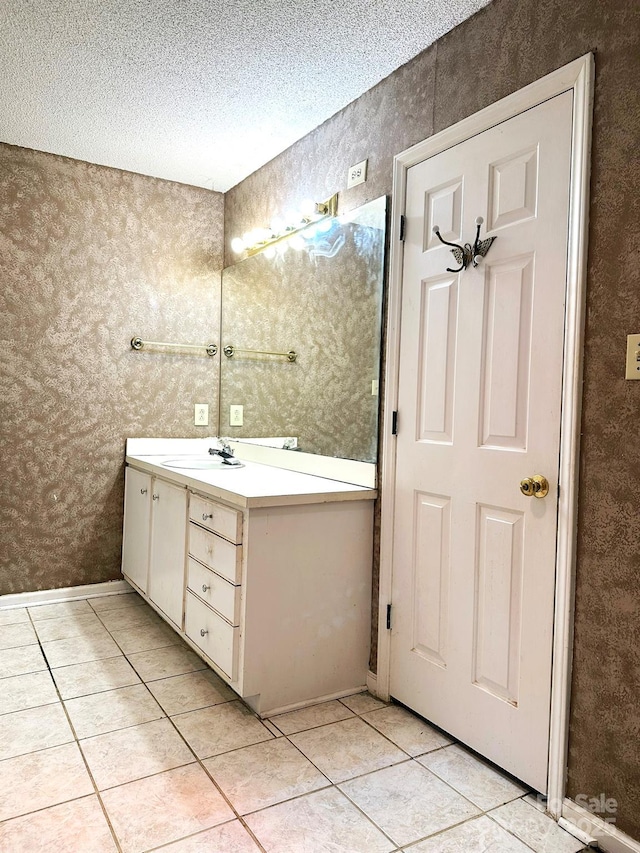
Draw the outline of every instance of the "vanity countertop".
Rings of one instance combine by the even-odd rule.
[[[233,468],[199,469],[171,467],[165,467],[162,463],[194,453],[202,457],[202,448],[172,447],[165,452],[141,453],[133,451],[128,441],[126,463],[138,469],[219,500],[243,508],[375,499],[378,492],[374,489],[251,461],[244,461],[243,467]],[[163,447],[159,446],[153,451],[161,451]]]

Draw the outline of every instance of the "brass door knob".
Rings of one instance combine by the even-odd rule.
[[[549,492],[549,484],[546,478],[542,475],[537,474],[532,477],[523,479],[520,483],[520,489],[523,495],[530,497],[542,498],[546,497]]]

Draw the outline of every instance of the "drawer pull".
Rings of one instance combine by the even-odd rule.
[[[140,490],[140,494],[143,495],[147,493],[147,488],[141,488]]]
[[[206,593],[206,591],[210,589],[210,585],[203,584],[202,587],[202,592],[205,593]]]
[[[153,494],[152,497],[153,501],[155,501],[159,500],[160,495],[158,494]]]
[[[202,520],[205,521],[208,519],[212,519],[213,518],[213,514],[209,514],[203,513],[202,516]]]
[[[200,633],[201,637],[203,637],[209,633],[208,630],[202,629],[200,629]]]

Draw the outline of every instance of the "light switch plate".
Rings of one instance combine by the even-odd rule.
[[[626,373],[625,378],[629,380],[640,380],[640,334],[627,335]]]
[[[366,181],[368,160],[366,159],[348,169],[347,189],[357,185]]]
[[[243,405],[230,405],[229,424],[231,426],[243,426]]]
[[[194,424],[197,426],[208,426],[209,421],[208,404],[200,404],[196,403],[194,407]]]

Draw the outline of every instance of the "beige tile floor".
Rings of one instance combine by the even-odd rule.
[[[358,694],[260,721],[135,593],[0,612],[0,853],[114,853],[138,853],[160,849],[169,853],[387,853],[577,853],[583,846],[546,817],[526,790],[400,706],[384,704],[368,694]]]

